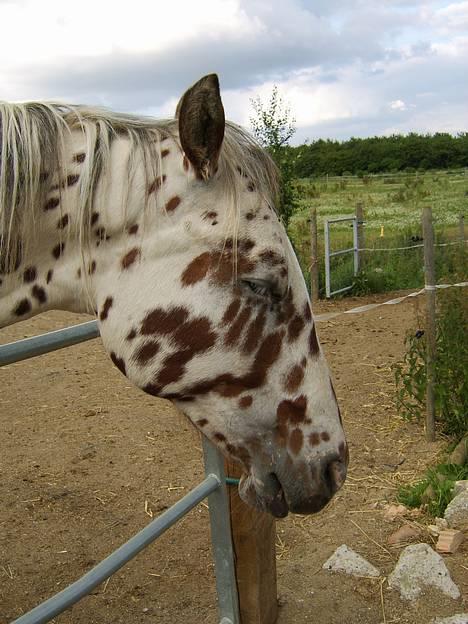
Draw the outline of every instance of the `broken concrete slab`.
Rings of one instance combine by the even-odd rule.
[[[460,591],[452,580],[443,560],[428,544],[421,543],[406,547],[402,552],[395,568],[388,579],[389,586],[399,591],[402,598],[413,601],[418,598],[424,586],[430,586],[438,589],[455,600],[460,596]]]
[[[437,618],[432,620],[431,624],[468,624],[468,613],[463,613],[461,614],[456,614],[456,615],[444,618]]]
[[[322,568],[326,570],[340,572],[358,577],[379,577],[381,572],[360,555],[344,544],[337,548],[329,559],[323,564]]]
[[[446,519],[449,528],[457,529],[463,531],[468,531],[468,491],[463,491],[452,499],[445,510],[444,517]]]

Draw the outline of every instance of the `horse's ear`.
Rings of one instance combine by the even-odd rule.
[[[182,147],[186,155],[200,178],[207,180],[215,173],[224,135],[225,125],[225,119],[224,110],[220,95],[219,82],[216,74],[211,74],[202,78],[189,89],[182,97],[176,109],[176,116],[179,121],[179,134]]]

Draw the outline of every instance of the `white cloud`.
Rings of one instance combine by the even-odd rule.
[[[79,4],[64,0],[0,0],[0,20],[4,30],[0,41],[2,98],[9,99],[63,99],[74,102],[95,103],[123,110],[163,116],[172,115],[181,92],[202,75],[216,70],[220,77],[228,117],[247,126],[252,113],[250,99],[258,95],[267,100],[275,83],[295,115],[298,130],[296,141],[318,135],[337,137],[382,133],[397,129],[408,131],[467,130],[468,124],[466,69],[468,62],[468,1],[443,3],[433,0],[383,0],[379,6],[369,0],[249,0],[206,0],[201,3],[185,0],[172,0],[166,3],[134,0],[123,11],[111,0],[81,0]]]
[[[391,101],[389,105],[392,110],[398,110],[402,111],[407,110],[407,106],[404,101],[400,100],[402,99],[396,99],[398,100]]]

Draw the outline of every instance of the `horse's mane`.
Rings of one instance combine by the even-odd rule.
[[[146,183],[154,180],[161,168],[160,140],[169,136],[178,141],[178,120],[155,120],[150,118],[112,112],[106,109],[67,105],[53,102],[47,103],[32,102],[11,104],[0,102],[0,272],[7,272],[17,268],[22,253],[32,244],[46,198],[54,181],[59,187],[66,176],[67,163],[72,159],[67,142],[74,131],[81,131],[86,140],[86,157],[80,168],[78,218],[79,235],[84,244],[88,238],[98,182],[107,180],[112,144],[116,137],[125,137],[130,143],[127,179],[124,184],[124,194],[128,193],[135,168],[143,162]],[[224,141],[220,155],[218,176],[222,183],[235,231],[240,212],[240,195],[248,178],[270,205],[274,206],[277,190],[277,170],[270,156],[239,126],[227,121]]]

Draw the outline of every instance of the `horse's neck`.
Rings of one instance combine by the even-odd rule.
[[[80,312],[91,312],[95,309],[94,276],[98,271],[102,275],[111,259],[125,244],[123,239],[137,237],[147,189],[143,177],[143,167],[135,167],[135,174],[127,185],[128,169],[129,141],[117,138],[112,147],[108,171],[99,182],[91,214],[82,214],[79,201],[80,177],[86,174],[86,149],[84,135],[75,131],[67,141],[62,172],[47,172],[50,186],[44,205],[38,207],[34,224],[32,240],[26,243],[17,269],[7,274],[0,274],[0,326],[6,326],[50,309],[59,309]],[[80,227],[85,220],[90,226]]]

